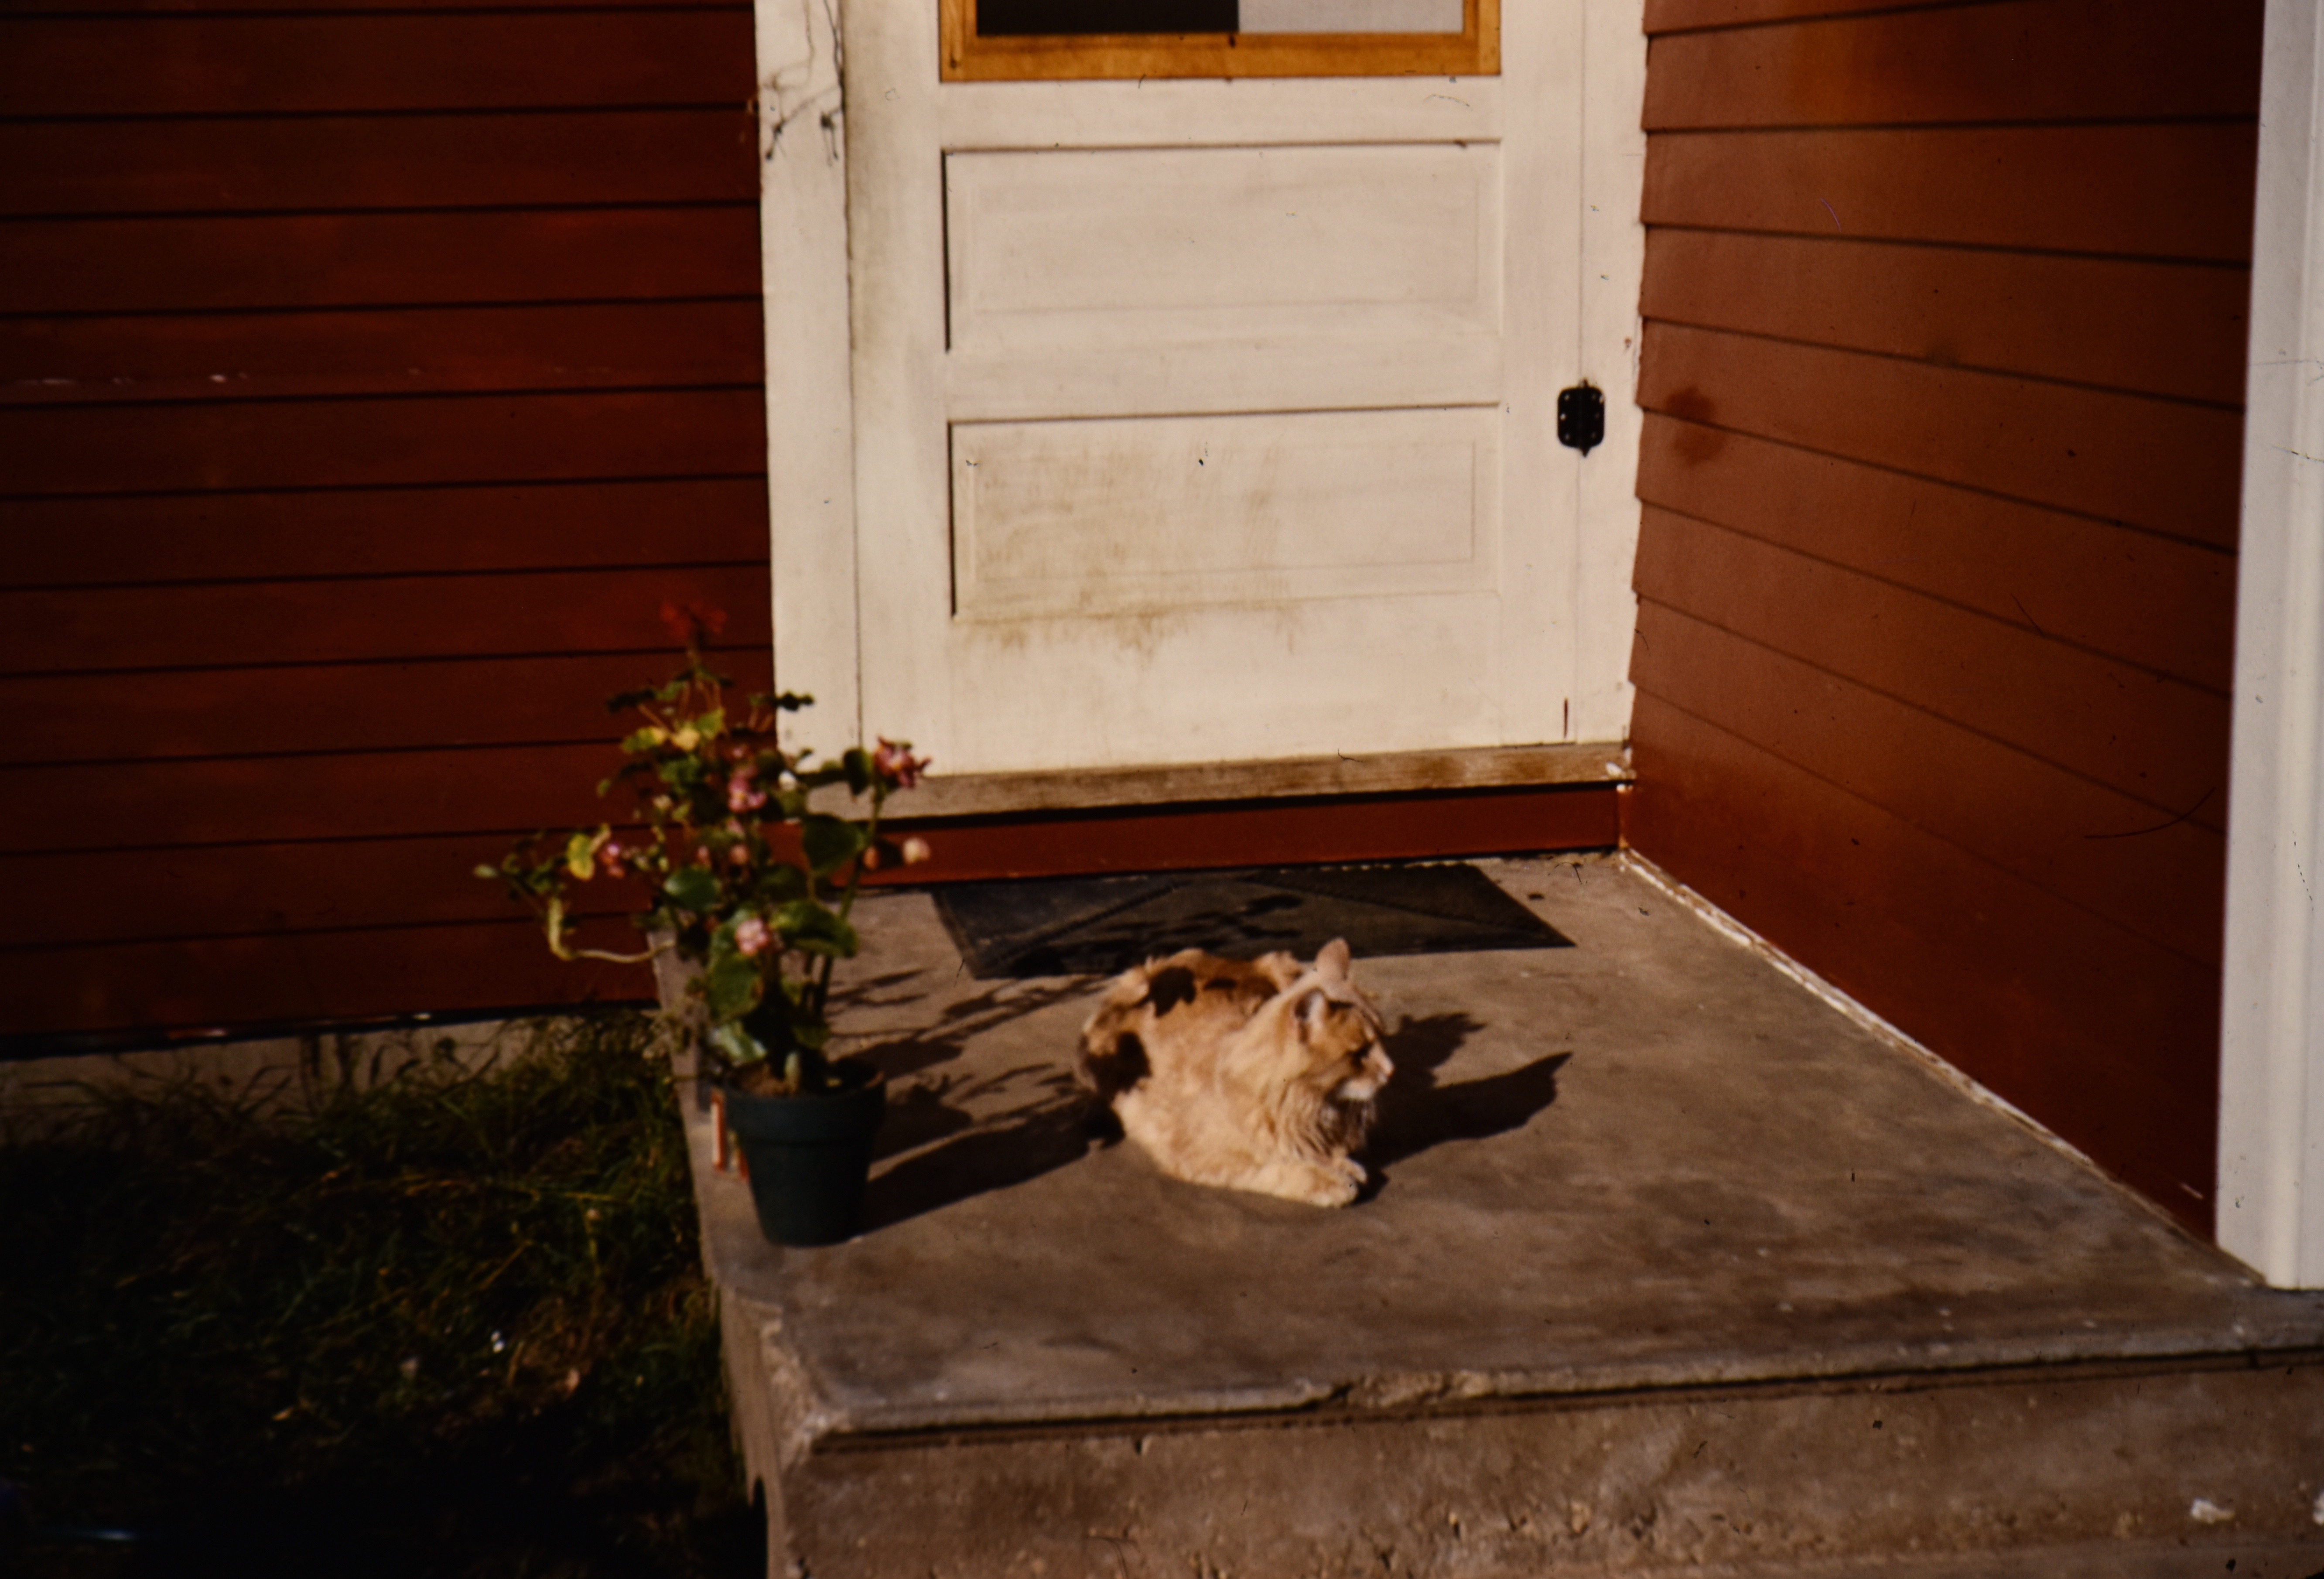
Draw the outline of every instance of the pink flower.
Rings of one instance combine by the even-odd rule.
[[[764,791],[757,789],[752,782],[755,771],[752,767],[746,765],[736,769],[729,781],[727,789],[727,802],[730,811],[739,814],[757,809],[766,804],[768,798]]]
[[[754,956],[765,949],[770,941],[770,931],[763,919],[756,915],[743,917],[735,926],[734,941],[738,952],[746,957]]]
[[[598,857],[607,875],[618,878],[626,875],[624,865],[627,852],[616,842],[609,840],[599,852]]]
[[[930,765],[931,758],[914,759],[909,753],[909,742],[896,743],[881,736],[873,756],[873,771],[881,780],[895,789],[908,790],[916,786],[924,770]]]
[[[921,863],[932,858],[933,852],[927,842],[918,836],[911,836],[902,841],[900,852],[903,863],[907,865]]]
[[[730,863],[738,867],[748,866],[752,858],[749,847],[745,843],[738,843],[729,847],[727,854]]]

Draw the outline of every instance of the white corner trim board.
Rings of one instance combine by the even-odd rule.
[[[2217,1202],[2218,1242],[2279,1287],[2324,1287],[2324,923],[2318,908],[2324,857],[2324,43],[2316,0],[2269,0],[2265,22],[2238,591]]]
[[[862,739],[857,666],[854,463],[847,252],[846,153],[836,14],[827,0],[755,0],[761,201],[761,212],[775,675],[778,688],[814,696],[817,706],[804,715],[789,715],[785,732],[791,743],[812,743],[830,756]]]

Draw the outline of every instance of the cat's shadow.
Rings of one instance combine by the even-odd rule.
[[[1446,1085],[1439,1084],[1438,1072],[1483,1024],[1464,1011],[1405,1019],[1383,1041],[1397,1071],[1381,1094],[1370,1140],[1360,1155],[1371,1176],[1365,1193],[1367,1199],[1388,1184],[1388,1168],[1449,1141],[1484,1140],[1520,1129],[1557,1100],[1557,1074],[1573,1055],[1554,1052],[1502,1074]]]

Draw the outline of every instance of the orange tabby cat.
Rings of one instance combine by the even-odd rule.
[[[1167,1173],[1191,1182],[1255,1191],[1317,1205],[1343,1205],[1354,1198],[1367,1174],[1348,1154],[1361,1144],[1379,1094],[1394,1069],[1379,1042],[1382,1019],[1372,1001],[1351,983],[1347,944],[1334,939],[1305,970],[1287,953],[1244,963],[1189,950],[1131,969],[1114,981],[1084,1030],[1075,1062],[1076,1078],[1114,1109],[1124,1129]]]

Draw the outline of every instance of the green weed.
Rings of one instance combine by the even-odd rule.
[[[49,1539],[19,1549],[18,1561],[60,1574],[278,1573],[503,1575],[714,1575],[761,1565],[726,1429],[714,1297],[702,1269],[677,1096],[650,1019],[624,1013],[537,1023],[521,1054],[475,1074],[444,1053],[369,1089],[344,1080],[310,1103],[268,1105],[187,1082],[157,1094],[112,1095],[60,1131],[0,1148],[0,1474],[24,1490],[42,1526],[127,1528],[143,1538],[123,1546]]]

